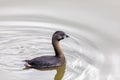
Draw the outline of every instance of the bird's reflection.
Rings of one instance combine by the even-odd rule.
[[[64,66],[57,67],[56,72],[57,70],[56,76],[55,74],[54,80],[62,80],[63,77],[65,72],[66,66],[67,65],[62,65]]]
[[[56,74],[55,75],[54,80],[62,80],[63,77],[65,72],[66,67],[66,63],[65,65],[57,67],[48,68],[40,69],[36,69],[41,71],[52,70],[56,70]],[[24,68],[23,70],[30,69],[28,68]]]

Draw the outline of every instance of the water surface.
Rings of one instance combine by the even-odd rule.
[[[91,35],[95,35],[90,37],[93,37],[97,35],[92,34],[95,33],[90,30],[84,29],[82,25],[80,25],[81,27],[81,34],[78,34],[78,30],[73,28],[69,28],[68,26],[74,26],[74,24],[65,24],[61,22],[55,22],[54,18],[50,20],[53,22],[47,21],[45,21],[45,17],[43,21],[38,19],[38,18],[27,19],[27,18],[22,20],[22,18],[18,17],[14,18],[9,18],[6,20],[1,20],[0,23],[0,73],[3,80],[28,80],[32,79],[37,80],[43,79],[42,80],[89,80],[99,80],[99,74],[100,72],[98,67],[104,58],[104,57],[98,46],[93,42],[88,37],[84,36],[88,34]],[[58,30],[61,30],[65,32],[71,37],[60,42],[60,43],[64,53],[67,61],[66,68],[59,68],[51,70],[47,70],[41,71],[42,70],[31,69],[23,70],[24,66],[24,62],[21,62],[26,59],[31,59],[38,56],[47,55],[54,55],[54,51],[51,42],[51,38],[53,33]],[[85,34],[86,30],[88,32]]]

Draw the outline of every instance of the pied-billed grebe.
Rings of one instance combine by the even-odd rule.
[[[65,57],[63,53],[59,44],[59,41],[64,39],[65,38],[70,37],[67,35],[62,31],[57,31],[53,34],[52,39],[52,43],[55,53],[55,55],[53,56],[45,56],[37,57],[33,59],[29,60],[23,60],[27,63],[24,65],[28,68],[34,68],[38,69],[43,68],[48,68],[60,66],[64,65],[66,62]]]

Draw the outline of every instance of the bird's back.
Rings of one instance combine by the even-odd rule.
[[[42,57],[38,57],[31,60],[26,60],[26,61],[30,66],[32,68],[38,68],[36,69],[41,68],[45,68],[54,67],[62,65],[61,60],[61,58],[54,56],[40,56]]]

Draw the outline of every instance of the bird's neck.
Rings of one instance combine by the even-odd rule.
[[[53,39],[52,42],[55,53],[55,56],[60,57],[64,57],[64,55],[60,46],[59,41]]]

